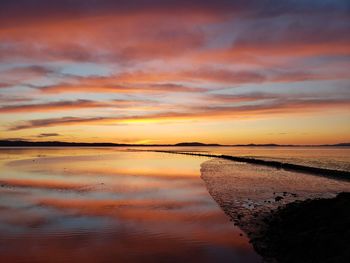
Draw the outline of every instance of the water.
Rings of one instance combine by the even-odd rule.
[[[260,262],[261,258],[255,253],[244,234],[231,222],[208,193],[206,186],[210,189],[211,193],[227,214],[234,218],[238,210],[246,209],[248,217],[253,208],[270,209],[274,204],[274,197],[285,192],[297,194],[284,196],[283,203],[299,198],[325,196],[350,189],[348,183],[326,178],[222,160],[212,160],[208,158],[160,153],[129,151],[125,148],[2,148],[0,154],[0,262],[156,262],[200,261],[205,262]],[[350,148],[318,147],[153,147],[147,149],[156,150],[199,151],[288,162],[325,168],[350,171]],[[201,163],[203,169],[200,175]]]
[[[204,183],[200,178],[200,164],[209,159],[196,157],[144,152],[126,152],[116,148],[99,148],[93,149],[81,148],[52,148],[40,149],[30,148],[16,149],[0,149],[0,262],[156,262],[261,262],[260,257],[254,252],[245,235],[233,225],[208,193]]]
[[[268,160],[272,160],[315,167],[339,170],[350,171],[350,147],[162,147],[161,149],[193,152],[197,151],[201,151],[216,154],[223,154],[228,155],[249,157],[254,158]],[[155,148],[147,148],[151,150]]]

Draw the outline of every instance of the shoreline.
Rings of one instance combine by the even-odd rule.
[[[288,259],[282,258],[285,253],[283,249],[287,249],[293,250],[292,244],[283,243],[283,236],[288,240],[288,233],[288,227],[283,226],[289,216],[298,215],[303,215],[303,211],[308,210],[305,206],[311,200],[333,200],[340,192],[350,192],[350,183],[339,180],[322,177],[313,176],[306,174],[274,169],[270,167],[258,166],[250,164],[234,162],[222,159],[211,159],[201,164],[201,177],[205,183],[210,194],[217,203],[230,218],[240,229],[246,233],[256,251],[263,256],[266,262],[319,262],[323,261],[304,261],[300,260],[290,261]],[[318,213],[311,214],[309,217],[327,215],[327,208],[321,206]],[[272,234],[270,234],[270,229],[274,233],[283,233],[278,238],[271,239]],[[313,219],[310,225],[305,229],[312,228]],[[281,219],[280,213],[287,215]],[[350,209],[350,205],[342,208]],[[302,219],[300,221],[296,224],[301,225]],[[294,207],[294,210],[290,210],[289,207]],[[295,254],[303,254],[296,251]],[[279,226],[275,222],[280,222]],[[322,226],[327,228],[327,224]],[[279,257],[278,261],[274,259]]]

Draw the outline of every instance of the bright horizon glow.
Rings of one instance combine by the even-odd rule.
[[[0,139],[17,139],[37,141],[104,142],[125,143],[168,144],[192,141],[225,144],[272,143],[285,144],[331,144],[350,141],[350,30],[349,1],[284,1],[277,5],[255,0],[249,6],[240,1],[133,1],[81,1],[40,1],[24,0],[17,3],[5,0],[0,3]]]

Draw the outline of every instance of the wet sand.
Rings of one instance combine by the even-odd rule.
[[[278,208],[297,201],[303,201],[307,199],[328,198],[334,197],[341,192],[350,192],[350,183],[345,181],[341,181],[334,179],[295,172],[286,171],[268,167],[259,166],[220,159],[212,159],[201,164],[201,177],[205,182],[209,192],[214,199],[230,217],[248,236],[257,250],[261,254],[263,243],[255,242],[261,238],[268,225],[268,219]]]

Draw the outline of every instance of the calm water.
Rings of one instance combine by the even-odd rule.
[[[85,149],[74,148],[28,149],[0,149],[0,262],[141,262],[260,262],[260,257],[255,254],[246,238],[237,227],[232,224],[208,193],[204,183],[200,178],[200,165],[206,158],[145,152],[124,152],[119,149]]]
[[[182,151],[201,151],[218,154],[224,154],[228,155],[241,156],[270,160],[274,160],[278,161],[317,167],[340,170],[350,171],[350,147],[162,147],[162,149]]]

